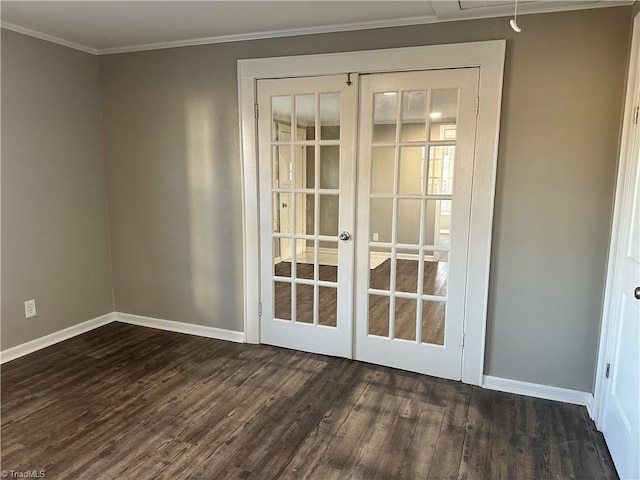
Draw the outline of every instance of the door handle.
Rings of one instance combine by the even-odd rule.
[[[634,295],[635,299],[636,299],[640,300],[640,286],[639,286],[634,289]]]
[[[347,241],[351,239],[351,235],[350,233],[346,231],[342,231],[339,235],[339,237],[338,238],[343,241]]]

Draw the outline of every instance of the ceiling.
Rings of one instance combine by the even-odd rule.
[[[394,26],[511,15],[514,7],[514,1],[488,0],[433,0],[414,1],[398,0],[376,1],[361,0],[323,1],[316,0],[298,1],[6,1],[2,0],[0,16],[2,27],[95,54],[102,54],[251,39]],[[518,14],[603,7],[632,4],[634,0],[519,0]]]

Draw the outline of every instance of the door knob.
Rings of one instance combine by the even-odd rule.
[[[351,235],[350,233],[346,231],[342,231],[339,235],[339,239],[343,241],[347,241],[351,239]]]
[[[634,289],[634,297],[639,300],[640,300],[640,286]]]

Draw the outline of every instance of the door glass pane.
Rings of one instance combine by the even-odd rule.
[[[340,146],[323,146],[319,148],[321,153],[320,168],[320,189],[339,189],[340,159]]]
[[[305,188],[311,189],[315,188],[315,180],[316,176],[315,165],[315,146],[305,146],[305,155],[306,173],[306,177]]]
[[[299,239],[295,240],[296,246],[296,278],[314,279],[314,254],[313,247],[308,247],[309,240]]]
[[[446,296],[447,292],[448,270],[448,252],[429,251],[425,251],[424,262],[423,293],[427,295],[442,296]]]
[[[394,175],[395,153],[395,147],[375,147],[372,149],[371,180],[371,193],[377,193],[390,194],[394,192]]]
[[[332,195],[324,194],[319,196],[319,234],[326,236],[338,236],[339,205],[339,199],[338,195]]]
[[[431,146],[429,150],[428,173],[428,179],[427,194],[453,194],[453,180],[454,170],[455,146]]]
[[[321,247],[318,253],[319,263],[319,281],[337,282],[338,278],[338,242],[322,241],[320,243]]]
[[[417,300],[415,299],[401,298],[395,297],[395,315],[394,338],[406,340],[416,340],[416,322]]]
[[[430,118],[431,123],[430,130],[430,140],[434,141],[445,140],[456,140],[456,129],[458,102],[458,88],[451,88],[449,89],[436,89],[432,90]]]
[[[274,312],[275,318],[283,320],[291,320],[291,283],[279,282],[275,281],[274,284]]]
[[[444,345],[444,336],[445,322],[446,304],[445,302],[423,301],[422,319],[421,320],[422,326],[421,339],[422,343],[427,343],[440,345]]]
[[[316,104],[315,106],[316,98],[314,94],[308,95],[295,95],[296,124],[298,128],[303,130],[307,133],[303,138],[310,140],[315,140],[315,129],[316,121],[315,112]]]
[[[391,249],[378,247],[370,249],[369,268],[369,289],[390,290],[391,258]]]
[[[331,287],[319,286],[318,319],[319,324],[324,326],[337,327],[337,289]]]
[[[418,199],[398,199],[397,224],[397,243],[408,244],[418,244],[420,240],[420,220],[421,216],[422,200]]]
[[[275,233],[291,233],[291,229],[293,220],[292,216],[291,193],[273,193],[273,216],[274,220],[273,229]]]
[[[389,198],[372,198],[370,201],[370,226],[371,236],[370,241],[390,243],[391,241],[393,206],[393,199]]]
[[[373,130],[373,142],[394,142],[396,137],[396,119],[398,103],[398,92],[382,92],[374,95]]]
[[[276,276],[289,278],[292,274],[291,262],[290,258],[286,259],[281,259],[281,252],[289,247],[291,243],[290,239],[273,238],[273,247],[274,263],[273,274]],[[281,244],[285,243],[285,245]]]
[[[314,235],[315,225],[314,219],[315,213],[315,194],[296,194],[296,207],[297,211],[296,218],[296,234]]]
[[[296,189],[301,189],[306,188],[308,179],[307,168],[307,162],[306,158],[307,152],[307,147],[300,145],[293,145],[292,148],[294,152],[295,162],[293,166],[293,170],[295,182],[294,183]]]
[[[273,188],[290,189],[292,185],[293,175],[293,170],[291,160],[291,145],[272,146],[272,184]]]
[[[451,200],[427,200],[424,215],[425,234],[424,241],[424,245],[443,246],[449,246],[450,231],[451,227]]]
[[[396,291],[412,293],[417,293],[419,265],[419,251],[417,250],[399,249],[397,253],[396,266]]]
[[[390,297],[370,294],[368,298],[369,302],[368,309],[368,334],[379,336],[388,337],[389,333],[389,321]]]
[[[399,176],[399,194],[422,194],[424,181],[424,159],[425,147],[400,147],[400,153]]]
[[[402,93],[402,111],[401,116],[402,120],[401,131],[401,141],[425,141],[426,131],[427,91],[407,91]]]
[[[328,93],[326,94],[320,94],[319,98],[320,106],[321,138],[323,140],[336,140],[340,139],[340,93]]]
[[[278,136],[278,124],[284,124],[291,125],[292,107],[291,96],[287,95],[288,96],[275,96],[271,98],[272,126],[272,141],[278,141],[282,140]]]
[[[314,299],[314,286],[312,285],[301,284],[297,283],[296,286],[296,322],[307,323],[313,323]]]

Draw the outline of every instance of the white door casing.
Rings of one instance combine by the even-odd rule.
[[[242,147],[243,203],[245,330],[247,342],[258,343],[260,339],[260,306],[257,301],[262,297],[259,273],[260,256],[259,241],[259,222],[261,205],[258,193],[258,165],[255,109],[257,89],[256,82],[260,79],[340,74],[347,80],[349,72],[374,73],[466,67],[480,67],[478,125],[475,148],[477,161],[474,169],[469,236],[473,250],[468,260],[467,286],[473,284],[473,289],[468,288],[465,300],[465,346],[462,362],[462,381],[481,386],[483,373],[491,232],[503,72],[506,41],[499,41],[352,52],[334,54],[243,60],[238,61],[240,125]],[[357,75],[351,75],[352,80],[357,83]]]
[[[605,296],[602,327],[596,381],[594,418],[596,425],[603,433],[618,473],[622,479],[640,479],[640,297],[640,255],[640,125],[637,119],[637,112],[640,107],[640,16],[636,16],[634,26],[620,161],[618,176]]]

